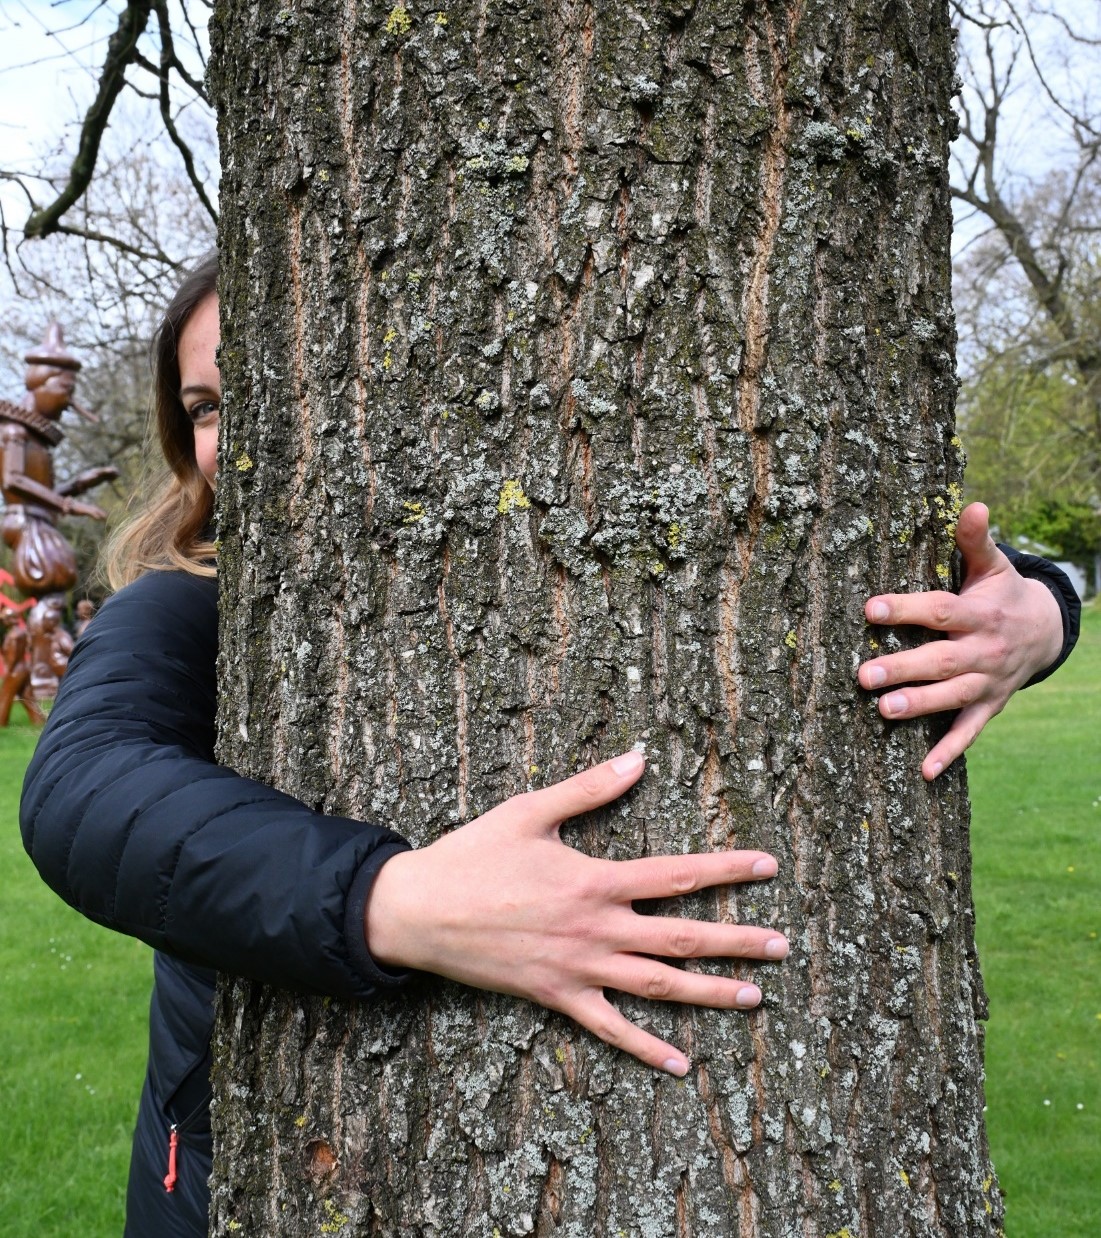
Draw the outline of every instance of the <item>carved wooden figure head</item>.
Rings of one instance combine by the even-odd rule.
[[[24,357],[29,366],[25,373],[25,383],[29,396],[30,407],[41,415],[56,420],[72,401],[77,373],[82,365],[66,349],[61,325],[55,321],[48,325],[42,344]]]

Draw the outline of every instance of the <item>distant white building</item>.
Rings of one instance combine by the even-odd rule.
[[[1071,581],[1080,599],[1084,600],[1086,595],[1087,583],[1085,574],[1079,566],[1069,561],[1057,561],[1056,565],[1066,574]]]
[[[1085,600],[1087,589],[1087,579],[1083,569],[1073,562],[1062,560],[1054,560],[1052,549],[1029,538],[1018,538],[1017,548],[1027,553],[1050,559],[1067,575],[1080,599]],[[1095,592],[1101,592],[1101,556],[1095,563]]]

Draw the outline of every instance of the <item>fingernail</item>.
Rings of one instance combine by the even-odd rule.
[[[889,608],[885,602],[876,602],[870,606],[869,611],[870,616],[873,621],[885,621],[889,616]]]
[[[881,705],[886,714],[893,715],[904,712],[907,708],[908,702],[904,694],[900,693],[895,693],[881,699]]]
[[[753,876],[758,877],[769,877],[774,876],[777,870],[777,865],[775,860],[771,858],[763,858],[754,862],[751,871]]]
[[[944,770],[944,764],[941,762],[935,762],[932,767],[932,776],[934,779]]]
[[[666,1072],[679,1078],[685,1077],[688,1072],[689,1064],[685,1059],[679,1058],[668,1058],[661,1066]]]
[[[783,959],[789,954],[789,945],[786,939],[782,937],[778,937],[768,941],[765,946],[764,951],[766,957],[773,959]]]
[[[737,992],[736,997],[736,1001],[739,1006],[748,1007],[757,1005],[760,1001],[762,995],[760,989],[753,985],[746,985]]]
[[[611,763],[613,771],[619,776],[624,776],[635,773],[642,768],[644,761],[642,754],[637,751],[633,750],[614,759]]]
[[[881,686],[886,681],[887,675],[886,671],[880,666],[871,666],[868,671],[869,686],[873,688]]]

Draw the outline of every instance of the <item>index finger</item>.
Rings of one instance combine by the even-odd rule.
[[[652,857],[610,863],[610,894],[613,899],[624,901],[665,898],[686,894],[705,887],[765,879],[776,875],[777,863],[774,857],[761,851],[726,851]]]
[[[979,618],[974,612],[974,608],[963,604],[959,596],[945,591],[930,591],[912,594],[886,594],[870,598],[865,606],[865,616],[870,623],[881,625],[913,625],[939,631],[966,632],[975,631],[979,625]]]
[[[638,780],[646,766],[642,753],[632,750],[540,790],[527,793],[507,802],[514,806],[522,806],[527,820],[537,827],[554,827],[569,818],[591,811],[616,799]]]

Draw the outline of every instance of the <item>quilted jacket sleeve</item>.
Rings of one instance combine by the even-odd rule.
[[[24,844],[44,879],[62,898],[90,918],[190,962],[289,988],[362,999],[402,979],[375,966],[364,941],[363,912],[371,883],[382,863],[409,844],[386,829],[349,819],[323,816],[304,804],[215,764],[217,582],[177,572],[153,572],[108,600],[79,642],[25,778],[20,818]]]

